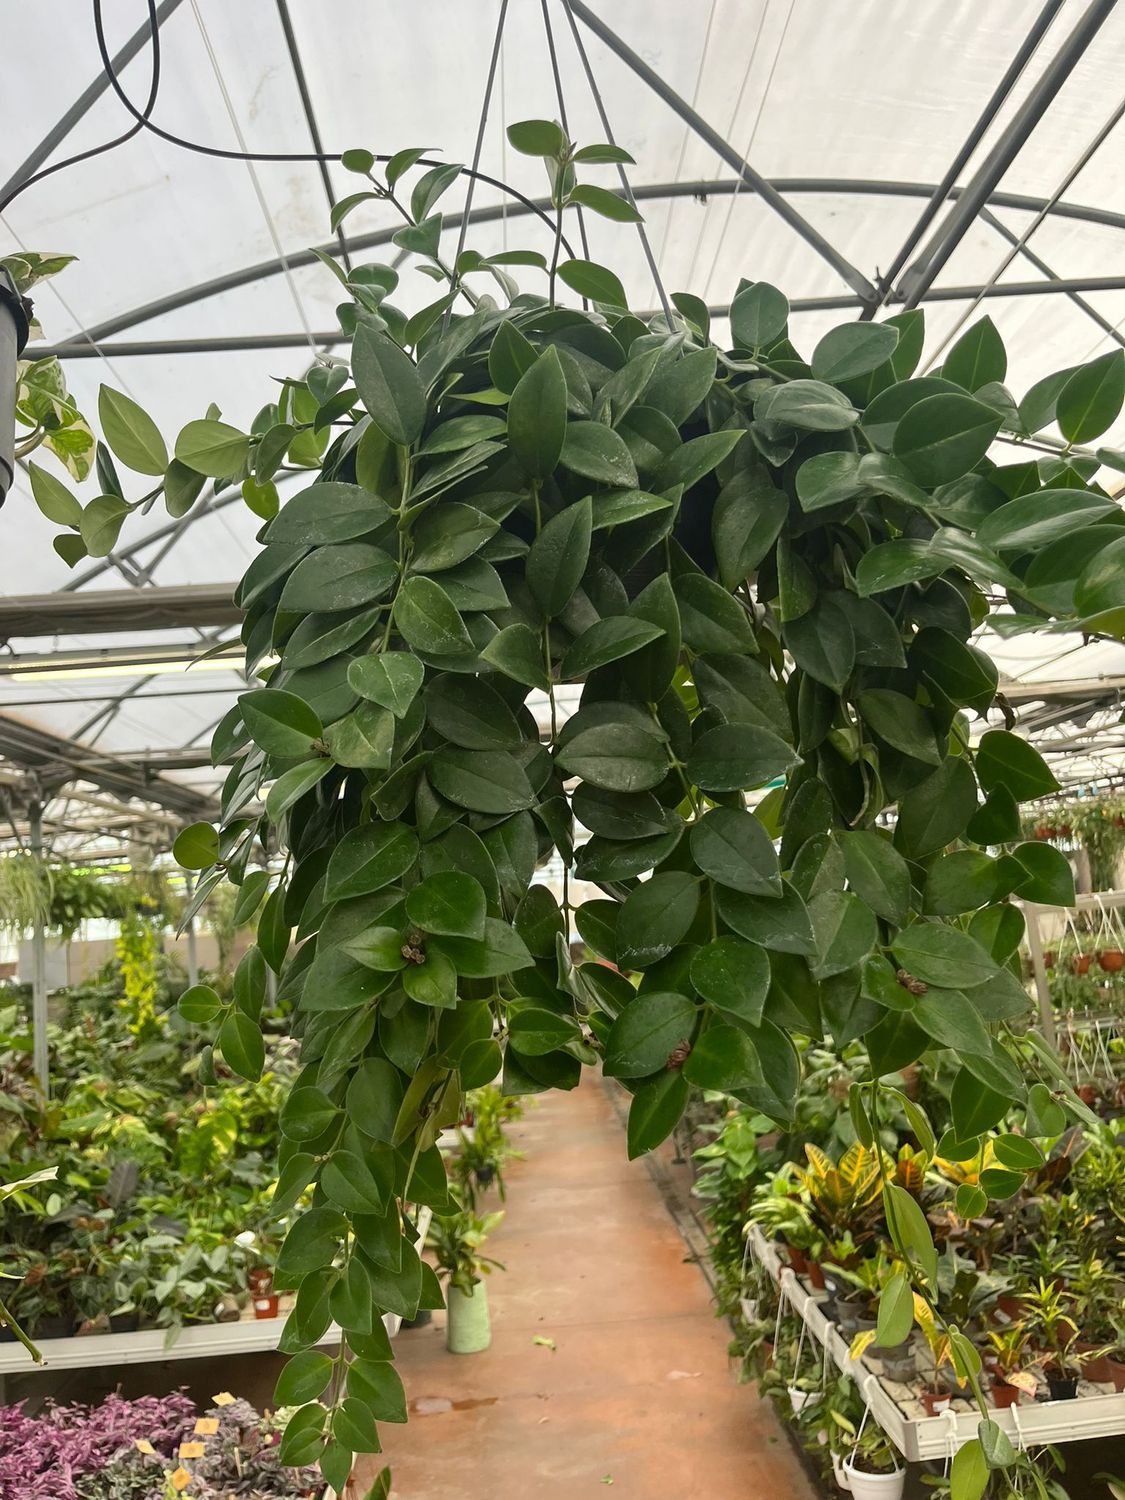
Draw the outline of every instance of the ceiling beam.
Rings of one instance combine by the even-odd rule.
[[[1107,675],[1090,678],[1066,680],[1041,681],[1001,682],[998,691],[1011,703],[1031,701],[1063,699],[1077,699],[1100,700],[1125,691],[1125,675]]]
[[[284,261],[277,257],[232,271],[126,311],[75,335],[68,345],[83,341],[100,342],[142,323],[206,299],[279,274],[285,270],[318,264],[318,252],[335,253],[334,240],[315,248],[288,253]],[[820,178],[769,178],[772,188],[786,194],[930,198],[935,191],[934,184],[868,179]],[[1052,216],[1093,223],[1109,228],[1125,229],[1125,214],[1094,206],[1063,203],[1051,204],[1043,197],[996,191],[987,199],[991,206],[1035,213],[1048,209]],[[635,199],[657,201],[683,197],[699,198],[742,191],[748,198],[755,193],[738,179],[701,180],[641,185],[633,187]],[[483,205],[473,209],[468,218],[471,225],[516,218],[551,209],[546,197],[526,206],[520,202]],[[397,225],[348,237],[353,253],[388,246],[399,229]],[[962,190],[952,189],[948,197],[957,201]],[[854,305],[851,298],[842,305]]]
[[[244,615],[233,602],[235,583],[154,586],[150,588],[5,596],[0,597],[0,639],[158,630],[180,627],[210,627],[240,624]]]

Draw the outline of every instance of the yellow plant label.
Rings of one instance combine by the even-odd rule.
[[[175,1491],[179,1493],[185,1490],[192,1478],[191,1474],[181,1466],[174,1471],[171,1476],[171,1483]]]
[[[145,1439],[138,1439],[133,1442],[135,1447],[139,1452],[148,1455],[155,1455],[155,1449],[149,1440]]]
[[[205,1455],[206,1450],[204,1442],[185,1442],[180,1445],[179,1456],[181,1460],[189,1460],[201,1458]]]
[[[223,1392],[213,1396],[213,1402],[215,1406],[222,1407],[234,1403],[235,1399],[229,1392]]]
[[[195,1434],[203,1437],[215,1435],[219,1432],[219,1420],[215,1418],[208,1418],[202,1417],[196,1420],[194,1428]]]

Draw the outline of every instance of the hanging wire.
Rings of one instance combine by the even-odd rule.
[[[932,369],[934,363],[965,324],[973,315],[977,308],[1077,177],[1087,165],[1125,115],[1125,99],[1122,99],[1106,123],[1102,126],[1065,175],[1060,183],[1027,228],[1013,244],[998,266],[929,357],[923,374]]]
[[[339,163],[343,153],[308,152],[254,153],[210,146],[178,136],[154,124],[149,117],[155,98],[142,110],[138,109],[123,89],[108,51],[105,37],[101,0],[92,0],[96,38],[103,68],[114,92],[122,104],[137,122],[136,127],[119,139],[125,140],[143,128],[176,147],[218,159],[235,161]],[[509,196],[542,221],[554,234],[555,226],[548,212],[541,206],[502,180],[483,172],[462,167],[463,173]],[[25,179],[0,204],[0,212],[17,196],[41,178],[72,163],[67,161]],[[156,51],[155,0],[148,0],[154,55]],[[77,162],[119,144],[115,141],[71,159]],[[423,156],[416,165],[434,167],[448,164]],[[386,163],[392,159],[390,153],[373,153],[375,161]],[[573,249],[564,236],[562,243],[568,254],[573,256]]]
[[[786,41],[795,9],[796,0],[789,0],[789,6],[748,141],[743,153],[743,159],[748,160],[754,145],[774,79]],[[730,195],[720,236],[702,294],[706,302],[730,224],[737,199],[744,183],[741,174],[736,181],[734,192]]]
[[[626,200],[638,215],[636,226],[643,250],[668,324],[672,326],[673,312],[642,220],[624,166],[619,163],[618,173]],[[607,144],[616,144],[595,75],[590,62],[569,0],[561,0],[570,28],[601,122]]]
[[[698,104],[702,81],[707,61],[718,0],[711,0],[711,4],[692,95],[691,104],[693,111]],[[657,257],[658,263],[664,265],[671,226],[678,200],[673,198],[670,202],[666,213],[660,247]],[[685,163],[689,139],[692,133],[690,125],[685,124],[672,182],[678,183]],[[546,12],[546,0],[542,1]]]
[[[245,163],[277,257],[281,264],[286,281],[314,361],[320,358],[312,332],[288,259],[282,247],[279,234],[253,161],[247,156]],[[198,0],[191,0],[192,9],[233,130],[241,150],[245,156],[247,144],[236,113],[198,4]]]
[[[508,0],[501,0],[496,30],[479,120],[472,164],[453,262],[453,281],[456,286],[459,276],[458,266],[465,244],[477,176],[491,99],[499,58],[508,6]],[[444,310],[443,327],[448,327],[452,308],[452,303]]]
[[[570,140],[570,130],[550,13],[548,0],[540,0],[542,14],[561,125],[568,141]],[[589,260],[590,252],[583,209],[578,205],[577,212],[580,241],[584,257]],[[582,304],[586,306],[586,298]]]

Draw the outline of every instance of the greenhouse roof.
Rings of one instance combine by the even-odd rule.
[[[691,290],[713,305],[717,331],[740,276],[777,283],[791,298],[793,340],[804,349],[841,320],[923,304],[927,315],[926,365],[983,309],[991,313],[1009,350],[1008,384],[1019,394],[1038,378],[1125,343],[1125,155],[1122,138],[1125,11],[1110,0],[881,1],[858,6],[831,0],[565,0],[547,4],[277,0],[160,0],[160,88],[151,119],[164,131],[219,150],[293,154],[426,145],[449,161],[471,161],[500,17],[504,15],[491,108],[481,138],[480,169],[535,201],[546,191],[540,163],[510,151],[504,128],[520,118],[559,114],[550,58],[553,44],[570,135],[583,142],[606,137],[575,38],[580,37],[617,140],[637,158],[630,175],[665,288]],[[95,411],[102,381],[135,397],[170,433],[214,403],[245,428],[284,376],[300,376],[322,351],[340,349],[337,284],[311,247],[341,256],[396,255],[387,206],[365,202],[331,235],[328,203],[355,190],[356,180],[337,163],[236,161],[198,154],[141,129],[123,145],[29,186],[0,215],[0,255],[23,249],[77,254],[79,261],[41,291],[36,311],[83,410]],[[245,684],[233,660],[210,659],[185,674],[185,662],[237,631],[221,604],[254,552],[258,522],[234,496],[217,496],[179,522],[156,510],[133,518],[111,558],[66,569],[21,475],[2,513],[5,591],[20,598],[0,619],[14,661],[0,658],[0,711],[52,736],[88,787],[119,777],[114,794],[143,814],[138,796],[183,817],[222,783],[204,754],[211,730]],[[102,70],[90,7],[44,0],[8,18],[5,95],[7,191],[30,173],[111,139],[132,123]],[[1059,636],[994,642],[1014,710],[1040,741],[1068,753],[1061,779],[1078,786],[1122,769],[1125,733],[1118,725],[1125,647]],[[521,202],[478,180],[467,242],[479,251],[549,247],[549,228]],[[104,25],[125,93],[140,106],[149,92],[151,59],[142,0],[106,0]],[[633,229],[587,217],[590,259],[613,263],[636,309],[658,308],[661,295]],[[433,285],[405,259],[396,302],[409,312],[433,300]],[[466,194],[458,182],[443,201],[452,251]],[[0,726],[0,753],[20,768],[20,729]],[[1125,447],[1125,422],[1100,442]],[[65,589],[65,612],[38,598]]]

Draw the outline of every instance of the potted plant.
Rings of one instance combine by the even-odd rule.
[[[843,1487],[850,1491],[855,1500],[901,1500],[907,1471],[899,1464],[895,1450],[884,1433],[869,1418],[857,1431],[847,1419],[835,1413],[836,1424],[852,1429],[853,1438],[848,1453],[840,1465]]]
[[[1083,1369],[1091,1355],[1078,1352],[1077,1345],[1079,1331],[1070,1311],[1073,1304],[1059,1288],[1041,1278],[1027,1295],[1028,1323],[1040,1351],[1040,1357],[1051,1400],[1075,1399],[1077,1392],[1077,1385]],[[1094,1351],[1103,1354],[1108,1351]]]
[[[1021,1392],[1035,1397],[1037,1386],[1034,1375],[1024,1368],[1029,1339],[1029,1329],[1023,1323],[1014,1323],[1003,1329],[990,1329],[987,1333],[988,1350],[983,1357],[992,1374],[991,1399],[996,1408],[1004,1409],[1018,1404]]]
[[[503,1211],[480,1215],[468,1207],[453,1214],[433,1216],[428,1242],[435,1254],[438,1275],[447,1281],[447,1320],[446,1343],[450,1353],[469,1354],[483,1351],[492,1342],[486,1288],[482,1278],[494,1269],[504,1269],[501,1263],[482,1254],[482,1245],[503,1219]]]
[[[939,1325],[922,1299],[914,1295],[915,1319],[922,1333],[930,1359],[930,1383],[922,1392],[920,1398],[928,1416],[934,1417],[949,1409],[955,1394],[942,1379],[942,1372],[946,1366],[952,1367],[952,1351],[949,1337]]]

